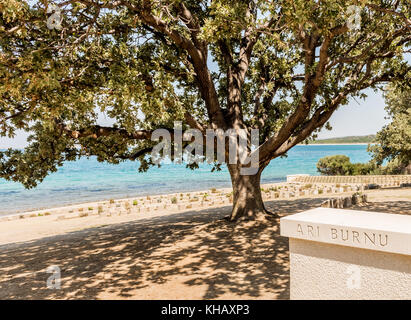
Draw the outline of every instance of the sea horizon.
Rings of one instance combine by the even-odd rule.
[[[184,164],[176,164],[172,163],[164,164],[159,168],[155,167],[151,168],[146,172],[138,172],[139,162],[126,161],[116,165],[98,162],[94,157],[88,158],[82,158],[73,162],[67,162],[54,173],[50,174],[46,179],[35,188],[27,190],[21,184],[0,179],[0,215],[5,215],[90,202],[154,195],[167,194],[177,192],[184,192],[208,190],[212,188],[227,188],[231,187],[230,177],[225,166],[219,172],[211,172],[211,165],[205,163],[199,164],[199,169],[193,170],[187,169]],[[288,152],[288,158],[275,158],[263,172],[261,182],[263,184],[281,182],[286,182],[286,175],[301,174],[319,175],[316,168],[317,161],[324,156],[343,154],[349,156],[352,162],[367,162],[372,158],[367,151],[367,145],[353,144],[313,144],[311,145],[297,145]]]

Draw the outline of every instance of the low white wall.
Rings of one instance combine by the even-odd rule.
[[[297,174],[293,175],[287,175],[286,178],[287,183],[289,183],[293,182],[299,177],[307,177],[311,175],[308,174]]]
[[[287,217],[281,219],[281,234],[290,238],[290,299],[411,299],[411,216],[338,209],[318,208]]]

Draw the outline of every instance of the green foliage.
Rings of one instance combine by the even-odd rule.
[[[346,175],[360,175],[377,174],[377,167],[375,163],[351,163],[350,158],[344,155],[336,155],[334,156],[328,156],[320,159],[317,163],[317,169],[321,174],[330,176],[337,175],[345,176]]]
[[[409,163],[408,164],[403,162],[398,158],[393,158],[395,159],[389,161],[385,166],[382,166],[381,173],[381,174],[394,175],[406,173],[405,168]]]
[[[342,155],[337,155],[333,156],[328,156],[320,159],[317,163],[317,169],[321,174],[326,175],[346,175],[348,171],[349,172],[351,164],[350,162],[350,158],[346,156]]]
[[[379,165],[385,161],[389,161],[386,167],[387,172],[391,172],[397,174],[403,172],[405,167],[411,164],[411,88],[409,83],[408,86],[389,86],[385,92],[386,109],[392,120],[390,124],[386,125],[382,130],[378,132],[376,139],[378,143],[369,147],[369,151],[373,152],[373,158]]]

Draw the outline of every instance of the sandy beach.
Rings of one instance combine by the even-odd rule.
[[[223,299],[289,299],[288,239],[279,236],[279,218],[263,222],[228,223],[222,218],[229,214],[231,205],[217,207],[179,212],[152,212],[143,214],[121,215],[105,217],[93,216],[60,220],[53,216],[44,216],[35,218],[0,222],[0,299]],[[411,188],[368,190],[369,204],[354,209],[404,214],[411,214]],[[319,206],[326,196],[308,198],[270,201],[266,203],[269,209],[278,212],[280,217]],[[47,289],[46,282],[49,276],[46,269],[52,265],[60,266],[62,279],[60,290]]]

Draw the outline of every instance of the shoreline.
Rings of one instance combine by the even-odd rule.
[[[22,209],[15,211],[0,213],[0,221],[17,218],[23,219],[28,217],[46,215],[54,215],[67,213],[72,213],[76,210],[80,211],[93,211],[97,210],[101,211],[101,206],[107,209],[111,208],[113,204],[127,206],[128,211],[130,206],[134,206],[133,209],[156,205],[161,206],[165,204],[176,206],[176,204],[196,202],[203,204],[204,202],[213,201],[220,202],[232,197],[232,187],[213,187],[206,189],[196,189],[188,191],[177,191],[169,193],[155,193],[135,195],[133,196],[128,195],[85,201],[73,202],[69,204],[60,204],[47,206],[40,208],[35,208]],[[322,176],[309,176],[308,179],[304,179],[300,181],[289,180],[271,181],[262,181],[261,185],[261,189],[267,193],[279,192],[287,189],[305,189],[305,186],[310,186],[308,192],[311,192],[312,187],[324,189],[326,186],[335,185],[338,189],[343,183],[347,186],[358,186],[373,182],[370,180],[364,181],[356,180],[352,178],[342,180],[340,176],[333,179],[314,179]],[[392,186],[399,186],[403,183],[411,183],[411,175],[405,175],[396,181],[392,180],[392,176],[370,176],[369,178],[379,180],[375,183],[381,184],[383,187]]]
[[[180,196],[182,194],[191,196],[195,195],[204,194],[214,194],[211,190],[215,188],[210,188],[212,189],[206,189],[187,191],[181,191],[170,193],[155,194],[145,195],[139,195],[131,197],[124,197],[104,199],[96,201],[88,201],[79,203],[75,203],[68,205],[48,207],[47,208],[28,210],[14,213],[6,214],[0,214],[0,222],[4,219],[18,217],[22,216],[27,217],[32,214],[44,214],[49,212],[58,211],[66,211],[79,209],[82,207],[87,207],[103,205],[109,203],[118,203],[131,202],[135,200],[140,201],[143,199],[154,198],[152,199],[162,198],[171,199],[171,198]],[[272,182],[261,184],[261,188],[268,188],[288,184],[285,180],[280,182]],[[226,187],[224,188],[216,188],[216,194],[222,194],[226,195],[232,192],[232,187]],[[52,215],[58,215],[56,214],[49,214]]]
[[[183,189],[179,191],[172,192],[154,193],[144,193],[133,195],[126,195],[115,197],[106,197],[96,200],[77,202],[73,201],[73,202],[66,204],[45,206],[43,207],[35,207],[27,209],[21,209],[14,212],[6,213],[0,213],[0,219],[5,217],[22,215],[33,212],[46,211],[50,210],[54,210],[73,207],[82,206],[92,205],[98,203],[107,202],[112,200],[117,201],[124,201],[147,197],[170,196],[181,194],[204,192],[210,192],[211,189],[202,189],[198,189],[190,190]],[[282,184],[286,183],[286,177],[285,177],[278,181],[270,181],[262,183],[261,186]],[[232,187],[217,187],[216,190],[232,190]]]
[[[4,205],[0,206],[0,217],[8,215],[21,214],[30,211],[52,209],[67,206],[117,199],[156,195],[163,195],[176,192],[187,192],[200,191],[213,187],[220,188],[231,187],[229,175],[225,166],[222,173],[212,173],[206,165],[200,167],[198,175],[190,170],[185,171],[184,165],[178,166],[174,165],[170,166],[170,179],[165,165],[161,170],[153,168],[147,173],[141,174],[137,172],[138,163],[127,163],[109,166],[99,163],[92,157],[88,159],[81,159],[76,162],[69,162],[46,178],[44,182],[36,188],[27,191],[20,183],[0,179],[0,202]],[[309,173],[311,175],[317,175],[315,165],[319,158],[329,149],[331,154],[345,153],[333,149],[350,150],[357,162],[368,162],[369,155],[365,152],[366,146],[356,147],[343,147],[336,145],[332,147],[305,147],[301,145],[295,154],[290,153],[288,159],[278,159],[268,167],[263,175],[262,184],[285,182],[287,174]],[[303,157],[307,161],[300,161]]]

